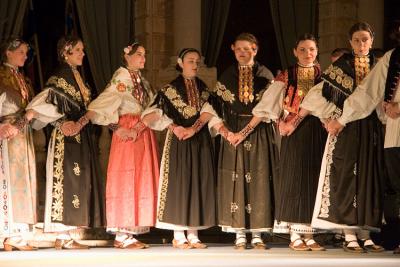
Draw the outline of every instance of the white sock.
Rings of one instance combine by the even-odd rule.
[[[344,230],[345,237],[345,241],[348,242],[349,242],[347,246],[348,247],[359,247],[359,243],[358,245],[356,234],[354,230]]]
[[[190,242],[191,243],[196,243],[200,242],[199,238],[198,237],[198,231],[196,230],[187,230],[187,238]]]
[[[261,232],[252,232],[252,239],[251,243],[263,243],[262,239]]]
[[[290,238],[291,242],[293,242],[299,239],[301,239],[301,235],[295,232],[291,232],[290,234]]]
[[[295,232],[291,232],[290,234],[290,238],[291,242],[294,242],[294,246],[297,246],[303,242],[301,238],[301,235]]]
[[[246,234],[242,231],[238,231],[236,234],[236,244],[245,242],[247,241],[246,238]]]
[[[184,230],[174,230],[174,239],[178,241],[178,243],[183,243],[187,241],[186,237],[185,236]]]
[[[313,235],[311,234],[304,234],[304,239],[306,243],[306,245],[311,245],[317,242],[313,239]]]
[[[370,231],[366,230],[360,230],[359,229],[358,234],[359,239],[363,241],[364,245],[364,246],[369,245],[374,245],[374,242],[371,240],[370,235]]]
[[[117,232],[116,235],[115,240],[120,242],[124,242],[123,241],[129,238],[129,235],[125,233]]]
[[[64,232],[60,232],[57,236],[56,238],[59,239],[64,240],[68,240],[72,239],[70,235],[69,231],[62,231]]]

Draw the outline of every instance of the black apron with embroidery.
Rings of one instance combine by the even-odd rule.
[[[54,147],[53,168],[53,177],[51,217],[51,222],[58,222],[71,226],[100,227],[105,225],[104,184],[103,177],[100,170],[97,151],[94,141],[94,130],[93,125],[89,123],[76,136],[66,136],[60,131],[59,124],[53,130],[51,143]],[[46,102],[57,106],[58,113],[66,115],[57,122],[59,123],[66,121],[76,121],[86,113],[86,106],[84,102],[83,97],[73,75],[71,68],[67,64],[62,64],[56,72],[49,78],[47,85],[49,92]]]
[[[339,135],[328,139],[327,152],[327,172],[323,189],[322,203],[318,217],[334,223],[364,227],[380,227],[382,219],[382,185],[384,177],[383,168],[383,138],[382,125],[375,112],[363,119],[348,123]],[[322,76],[324,83],[322,91],[324,98],[338,106],[333,115],[334,119],[341,115],[344,101],[353,91],[356,87],[355,76],[354,55],[344,55],[326,70]],[[375,64],[372,55],[370,61],[371,67]]]
[[[178,140],[176,136],[168,129],[164,146],[162,162],[162,166],[164,171],[160,173],[160,180],[161,188],[159,196],[159,205],[157,217],[160,222],[189,227],[208,227],[216,225],[215,174],[215,170],[213,162],[213,154],[211,138],[207,124],[200,131],[190,138],[186,140]],[[200,117],[200,110],[190,107],[183,76],[178,76],[176,79],[162,89],[158,94],[154,103],[159,108],[178,126],[189,127]],[[199,92],[200,100],[200,108],[208,101],[208,92],[205,83],[196,77],[195,79],[196,86]]]
[[[217,190],[218,194],[218,223],[225,230],[231,231],[224,228],[232,228],[238,230],[255,230],[270,229],[273,225],[274,214],[273,207],[273,178],[276,174],[278,153],[274,135],[274,126],[270,123],[261,122],[255,129],[244,141],[235,148],[222,138],[219,150]],[[253,88],[254,100],[246,104],[239,101],[238,65],[234,65],[228,68],[221,76],[210,98],[210,102],[216,110],[219,116],[223,119],[226,126],[230,131],[237,132],[245,127],[252,117],[252,110],[260,100],[264,91],[268,88],[269,84],[273,77],[270,71],[256,62],[253,67]]]

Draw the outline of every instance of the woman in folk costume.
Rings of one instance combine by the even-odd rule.
[[[48,149],[46,172],[46,199],[44,225],[44,232],[57,232],[58,234],[55,244],[55,249],[84,249],[89,247],[73,240],[70,235],[70,231],[78,228],[101,227],[105,225],[103,182],[94,141],[94,129],[86,115],[87,108],[92,98],[92,92],[82,79],[77,67],[82,65],[84,54],[84,47],[82,41],[76,37],[62,37],[57,44],[58,56],[61,63],[59,67],[48,80],[45,89],[33,99],[27,107],[27,119],[35,118],[34,127],[42,127],[50,123],[54,126]]]
[[[36,223],[36,168],[35,161],[34,146],[31,127],[29,126],[25,117],[25,108],[33,96],[33,92],[30,82],[18,69],[24,65],[27,58],[27,54],[29,47],[27,43],[22,40],[13,38],[4,42],[1,47],[0,86],[0,162],[1,166],[0,175],[0,204],[1,208],[0,215],[0,238],[4,238],[4,250],[9,251],[13,249],[22,250],[31,250],[36,249],[27,243],[27,239],[29,238],[32,225]]]
[[[251,33],[241,33],[231,47],[235,55],[237,63],[227,69],[221,76],[210,98],[210,102],[224,123],[215,126],[222,137],[219,153],[218,174],[218,219],[223,231],[236,233],[235,249],[245,249],[247,245],[246,236],[247,231],[252,233],[251,245],[255,248],[265,249],[265,245],[262,240],[261,233],[273,229],[273,200],[272,179],[274,175],[277,162],[277,148],[274,138],[274,127],[270,120],[261,123],[261,118],[253,117],[252,113],[253,109],[259,101],[273,78],[272,73],[264,66],[254,60],[258,50],[258,41]]]
[[[374,244],[370,237],[370,230],[379,231],[382,217],[383,196],[382,192],[383,176],[383,140],[382,125],[378,118],[378,112],[374,112],[366,118],[349,123],[345,129],[338,135],[330,134],[325,147],[312,222],[313,227],[322,229],[343,230],[345,235],[344,250],[348,252],[360,253],[368,251],[375,252],[383,251],[382,247]],[[375,58],[369,53],[373,40],[373,31],[367,23],[361,22],[352,26],[349,31],[349,38],[354,54],[345,54],[332,64],[322,75],[322,82],[312,88],[301,104],[301,110],[291,125],[286,129],[290,132],[310,113],[324,120],[334,119],[341,116],[344,102],[367,75],[375,63]]]
[[[315,64],[317,53],[317,45],[315,37],[310,34],[304,34],[298,38],[293,52],[297,60],[297,64],[280,73],[275,79],[273,83],[264,94],[262,99],[252,112],[257,116],[268,118],[272,120],[282,120],[279,124],[282,135],[278,178],[274,180],[276,189],[275,196],[275,216],[276,222],[274,231],[282,233],[290,233],[291,242],[289,248],[299,251],[312,250],[324,250],[324,248],[314,241],[313,234],[317,231],[310,226],[313,212],[322,158],[327,134],[319,118],[310,115],[299,124],[296,131],[291,136],[285,136],[285,123],[292,123],[300,109],[300,104],[311,88],[320,81],[321,74],[319,65]]]
[[[153,131],[145,126],[140,118],[142,112],[150,103],[154,96],[149,83],[141,74],[140,70],[144,68],[145,60],[145,48],[136,42],[124,48],[123,53],[123,67],[117,69],[107,87],[89,106],[91,121],[96,124],[107,125],[114,131],[112,139],[107,175],[106,194],[107,231],[117,234],[113,245],[117,248],[135,249],[149,247],[132,236],[149,232],[150,228],[155,225],[159,168],[157,142]]]
[[[149,125],[155,129],[161,130],[168,127],[161,163],[157,218],[156,228],[174,230],[173,247],[182,249],[193,248],[202,249],[208,247],[198,238],[198,231],[216,225],[215,176],[215,170],[213,164],[213,158],[211,136],[206,125],[212,116],[216,116],[215,112],[207,102],[209,94],[205,83],[196,76],[198,72],[201,58],[199,51],[193,48],[185,48],[179,54],[176,68],[181,74],[175,79],[160,90],[154,102],[153,107],[148,110],[145,118],[151,114],[156,114],[161,118]]]
[[[352,122],[367,117],[377,108],[383,103],[385,126],[384,155],[388,181],[391,190],[393,190],[397,197],[395,205],[400,208],[400,81],[400,27],[398,26],[392,34],[392,37],[396,38],[399,45],[396,48],[389,51],[383,56],[365,79],[344,102],[343,111],[342,115],[336,120],[332,120],[328,126],[328,130],[334,133],[341,131],[345,125],[351,125]],[[395,254],[400,254],[400,245],[394,251]],[[399,231],[397,231],[396,241],[400,241]]]

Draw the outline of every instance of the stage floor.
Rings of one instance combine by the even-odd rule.
[[[234,250],[232,246],[225,244],[210,244],[210,248],[203,250],[177,250],[168,245],[152,245],[149,249],[135,250],[125,250],[110,248],[93,248],[83,251],[76,250],[72,251],[57,251],[52,248],[42,249],[31,252],[23,252],[19,251],[9,252],[0,251],[0,267],[20,267],[24,266],[37,267],[93,266],[100,267],[157,266],[166,266],[170,267],[189,266],[203,267],[210,266],[249,267],[254,266],[273,267],[277,266],[315,267],[335,266],[345,267],[349,266],[356,267],[400,267],[400,255],[394,255],[392,251],[387,251],[379,253],[351,254],[337,248],[329,248],[324,252],[295,252],[281,245],[271,245],[271,249],[262,251],[250,249],[241,252]]]

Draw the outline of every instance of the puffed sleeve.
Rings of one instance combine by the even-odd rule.
[[[311,112],[311,114],[322,119],[324,119],[329,118],[336,108],[336,105],[327,101],[323,96],[322,93],[323,83],[325,82],[321,82],[316,85],[312,87],[303,100],[300,106],[302,108],[307,110]]]
[[[49,91],[52,88],[47,88],[41,92],[33,98],[29,104],[27,105],[26,110],[34,110],[37,114],[33,122],[32,127],[37,130],[41,129],[48,124],[58,120],[64,116],[64,114],[59,113],[56,105],[54,105],[51,103],[47,103],[46,100],[48,97]]]
[[[283,97],[284,95],[285,83],[281,81],[274,81],[268,88],[264,93],[259,103],[252,109],[252,114],[257,117],[262,118],[263,121],[268,122],[271,120],[276,120],[279,118],[282,111]]]
[[[88,110],[96,112],[92,119],[91,119],[93,123],[101,125],[106,125],[114,123],[118,123],[119,117],[119,108],[122,104],[123,98],[129,94],[129,90],[132,85],[131,79],[128,72],[123,68],[119,68],[114,74],[111,80],[104,91],[95,99],[88,105]]]
[[[3,114],[3,104],[6,99],[6,94],[4,91],[2,94],[1,92],[0,99],[0,116],[4,115]]]
[[[173,123],[173,120],[168,117],[162,110],[163,109],[158,108],[157,105],[151,105],[142,112],[141,118],[142,118],[146,115],[152,113],[156,113],[159,117],[159,119],[150,123],[148,126],[150,128],[157,131],[161,131],[165,129],[171,124]]]

